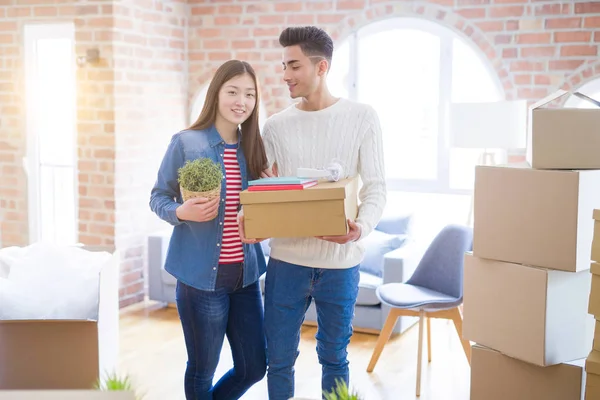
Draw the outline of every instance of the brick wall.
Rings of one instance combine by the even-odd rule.
[[[380,19],[392,17],[416,17],[436,21],[460,33],[481,49],[500,78],[509,98],[537,99],[558,87],[575,87],[600,75],[598,56],[600,17],[600,2],[539,0],[432,0],[428,1],[346,0],[265,1],[235,0],[0,0],[0,226],[3,246],[28,243],[27,188],[21,161],[26,152],[22,34],[24,24],[35,22],[76,21],[76,52],[83,55],[88,48],[100,49],[101,63],[77,69],[80,220],[79,239],[88,244],[116,244],[123,254],[121,304],[125,305],[142,299],[146,261],[145,234],[164,226],[148,209],[149,191],[154,181],[156,170],[171,135],[186,125],[189,102],[222,62],[230,58],[244,59],[252,63],[258,71],[264,101],[270,114],[291,102],[281,79],[281,50],[277,42],[278,33],[286,26],[298,24],[315,24],[326,28],[339,43],[355,29]]]
[[[600,32],[593,32],[600,27],[600,2],[573,0],[431,0],[427,1],[351,0],[319,0],[262,2],[254,1],[188,0],[191,7],[190,34],[190,70],[191,94],[221,62],[231,57],[238,57],[248,59],[260,72],[267,109],[272,112],[289,103],[287,93],[283,90],[279,63],[281,56],[276,40],[280,31],[286,26],[300,24],[315,24],[327,29],[338,42],[346,37],[355,29],[380,19],[392,17],[416,17],[436,21],[466,36],[484,52],[500,78],[509,98],[538,99],[560,86],[570,88],[600,74],[600,65],[597,60]]]
[[[77,69],[77,127],[79,182],[79,240],[86,244],[116,244],[122,255],[121,278],[121,306],[144,299],[145,234],[165,226],[148,210],[149,195],[159,163],[171,135],[185,126],[187,113],[187,65],[186,42],[188,7],[184,1],[138,0],[111,1],[27,0],[0,0],[0,227],[3,246],[28,244],[27,183],[21,160],[26,155],[23,49],[23,26],[29,23],[74,21],[76,28],[76,53],[82,56],[88,48],[99,48],[101,61],[97,64],[87,64]]]
[[[120,2],[114,6],[115,29],[114,43],[116,155],[115,161],[116,243],[123,255],[121,297],[121,304],[126,305],[143,299],[146,261],[146,240],[147,234],[161,228],[164,224],[149,209],[148,202],[158,167],[171,136],[185,126],[187,111],[187,65],[186,44],[187,6],[180,2],[168,1],[138,0],[134,2]]]

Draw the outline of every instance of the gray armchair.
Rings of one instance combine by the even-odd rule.
[[[376,289],[384,283],[405,282],[410,277],[416,268],[421,255],[413,244],[412,231],[412,222],[413,218],[411,214],[385,216],[375,229],[367,238],[363,239],[366,251],[365,258],[361,264],[359,290],[353,324],[355,331],[377,334],[382,329],[389,311],[389,306],[382,303],[376,294]],[[171,233],[167,231],[151,235],[148,239],[148,255],[149,299],[166,303],[174,303],[176,279],[163,269]],[[401,333],[417,322],[419,318],[409,317],[401,317],[392,332]],[[313,302],[307,311],[305,321],[306,325],[316,325],[316,310]],[[267,260],[270,252],[268,241],[264,241],[263,247]],[[261,288],[264,294],[264,274],[261,278]]]

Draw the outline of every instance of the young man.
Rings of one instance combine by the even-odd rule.
[[[270,400],[286,400],[294,396],[294,365],[297,357],[301,325],[311,300],[315,301],[318,321],[317,350],[319,361],[322,366],[322,390],[330,392],[338,380],[349,382],[349,372],[346,349],[352,334],[352,322],[359,281],[358,265],[362,260],[364,250],[359,241],[371,232],[381,217],[386,200],[386,191],[381,130],[376,112],[370,106],[335,97],[328,90],[326,79],[333,53],[333,43],[326,31],[310,26],[288,28],[281,33],[279,41],[284,49],[283,63],[284,79],[288,86],[291,97],[300,101],[270,118],[265,124],[263,134],[269,165],[276,166],[278,176],[295,176],[298,167],[323,168],[333,161],[340,162],[345,178],[360,175],[363,185],[359,195],[361,202],[356,221],[348,220],[349,232],[345,236],[295,239],[273,238],[270,243],[271,251],[265,285],[265,326],[268,360],[268,391]]]

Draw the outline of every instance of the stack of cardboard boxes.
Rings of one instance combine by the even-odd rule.
[[[594,234],[592,244],[592,252],[591,254],[592,262],[590,271],[592,275],[591,280],[592,280],[589,301],[589,313],[595,317],[595,329],[593,341],[593,348],[587,359],[585,368],[587,373],[586,384],[586,400],[600,399],[600,210],[596,209],[593,214],[594,224]]]
[[[476,168],[474,208],[474,236],[473,253],[465,256],[463,337],[474,342],[471,365],[471,400],[583,400],[585,376],[584,364],[592,346],[594,319],[588,312],[591,275],[589,271],[593,226],[592,211],[600,207],[600,138],[596,131],[600,123],[600,109],[586,110],[542,108],[550,101],[567,93],[559,92],[531,106],[529,135],[531,155],[527,166],[481,166]],[[595,153],[588,150],[596,145]]]

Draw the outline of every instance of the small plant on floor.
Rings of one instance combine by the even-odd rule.
[[[122,391],[135,392],[129,375],[121,376],[115,373],[111,373],[106,376],[103,380],[98,379],[94,386],[94,390],[105,391]],[[142,400],[143,396],[136,394],[136,400]]]
[[[350,392],[348,386],[344,381],[336,379],[336,387],[330,392],[324,392],[324,400],[363,400],[361,396],[355,391]]]

